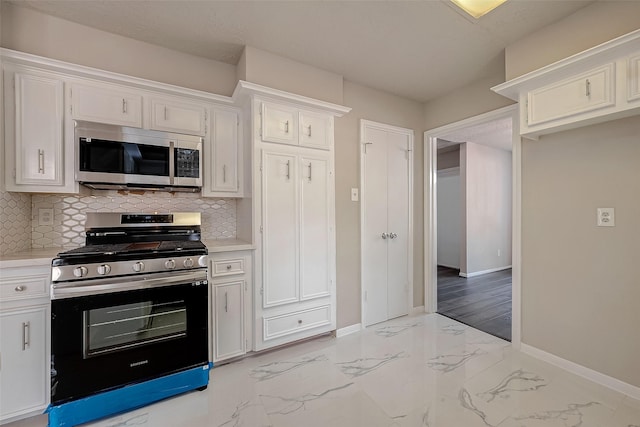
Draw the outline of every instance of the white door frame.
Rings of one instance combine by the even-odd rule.
[[[364,131],[365,127],[376,128],[385,131],[401,133],[409,136],[408,167],[409,180],[408,199],[408,234],[407,238],[408,252],[408,277],[410,281],[409,286],[408,299],[409,315],[413,310],[413,295],[414,291],[413,270],[413,192],[414,170],[413,163],[414,159],[413,155],[414,149],[414,130],[362,119],[360,121],[360,230],[360,258],[361,322],[362,328],[366,327],[365,316],[365,286],[362,273],[364,266],[364,233],[365,215],[364,202],[367,192],[365,185],[365,163],[364,158],[366,147],[364,137]]]
[[[425,190],[424,207],[424,220],[425,228],[424,232],[425,300],[425,311],[429,313],[435,313],[437,309],[437,188],[436,184],[437,174],[437,139],[453,132],[465,129],[473,126],[508,117],[512,117],[512,272],[512,346],[519,350],[521,343],[521,171],[521,143],[519,124],[518,103],[506,107],[426,131],[424,135],[425,146],[424,155],[424,186]]]

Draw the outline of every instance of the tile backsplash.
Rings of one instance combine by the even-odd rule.
[[[0,192],[0,212],[2,216],[0,243],[0,254],[32,248],[61,247],[73,248],[84,245],[84,225],[86,212],[164,212],[194,211],[202,213],[202,240],[209,240],[236,238],[236,199],[215,199],[201,198],[199,194],[179,193],[162,193],[124,194],[114,191],[94,191],[94,195],[24,194]],[[53,209],[53,225],[39,225],[39,209]]]
[[[31,244],[29,237],[31,233],[31,197],[29,194],[0,191],[0,254],[19,252],[30,248]]]

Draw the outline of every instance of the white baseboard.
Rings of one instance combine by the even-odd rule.
[[[357,323],[357,324],[352,325],[342,328],[336,330],[336,338],[339,338],[350,334],[359,332],[362,328],[361,323]]]
[[[640,388],[604,374],[539,349],[523,343],[521,345],[521,351],[526,354],[552,364],[591,381],[624,394],[636,400],[640,400]]]
[[[410,310],[409,315],[411,316],[425,313],[425,307],[423,306],[417,306],[419,307],[414,307]]]
[[[508,269],[510,269],[513,267],[510,265],[508,266],[500,267],[481,271],[469,273],[464,273],[460,272],[459,275],[461,277],[469,278],[478,276],[486,274],[500,271]]]

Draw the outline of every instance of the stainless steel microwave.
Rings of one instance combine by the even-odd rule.
[[[76,180],[87,187],[95,189],[183,191],[194,192],[200,191],[202,184],[202,138],[198,136],[178,134],[127,127],[76,121],[75,126]]]

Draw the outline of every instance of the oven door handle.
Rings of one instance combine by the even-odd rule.
[[[75,281],[71,283],[62,283],[52,284],[51,289],[51,299],[59,299],[110,293],[132,290],[145,289],[156,287],[182,285],[195,282],[199,285],[207,284],[207,276],[206,271],[190,272],[181,273],[172,272],[157,274],[131,277],[129,276],[86,281]]]

